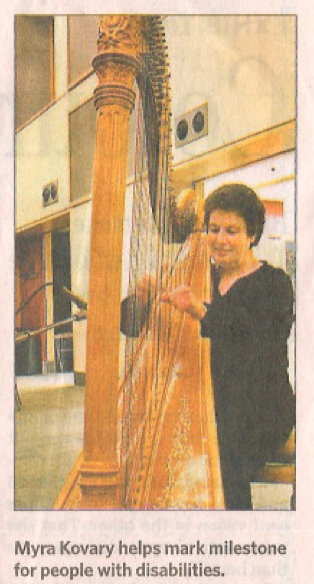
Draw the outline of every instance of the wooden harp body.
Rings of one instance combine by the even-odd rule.
[[[210,260],[205,236],[201,234],[202,214],[201,197],[180,201],[171,190],[171,121],[169,90],[169,74],[161,19],[157,17],[115,15],[101,17],[98,51],[93,63],[99,79],[95,100],[97,111],[91,237],[91,252],[88,315],[84,447],[56,503],[55,508],[154,509],[177,508],[222,508],[224,503],[215,420],[214,401],[210,375],[210,355],[209,340],[200,338],[198,323],[159,301],[160,289],[186,283],[201,298],[210,298]],[[133,198],[136,203],[133,209],[134,234],[130,249],[130,294],[135,294],[137,278],[154,268],[154,288],[151,292],[150,311],[139,338],[127,341],[124,378],[119,382],[121,280],[123,227],[125,200],[129,117],[135,102],[134,82],[137,78],[142,100],[137,143],[146,154],[137,154]],[[144,247],[137,247],[136,241],[144,242]],[[153,238],[145,240],[149,230]]]

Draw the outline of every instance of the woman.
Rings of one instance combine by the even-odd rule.
[[[263,205],[253,190],[242,184],[231,184],[220,187],[209,196],[205,204],[205,222],[213,265],[213,293],[211,303],[205,302],[195,296],[188,287],[182,286],[162,294],[161,299],[200,321],[201,336],[211,338],[211,362],[215,401],[217,428],[226,505],[227,509],[251,509],[250,483],[259,467],[274,456],[275,452],[286,440],[295,423],[295,401],[288,377],[287,341],[293,319],[293,293],[291,281],[284,271],[254,258],[254,249],[261,237],[265,220],[265,213]]]

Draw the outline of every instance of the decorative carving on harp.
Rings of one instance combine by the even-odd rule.
[[[213,393],[210,377],[210,355],[209,340],[200,338],[198,323],[158,300],[160,291],[185,283],[200,297],[205,299],[210,297],[210,263],[207,245],[201,232],[202,218],[202,193],[187,191],[175,196],[171,188],[171,122],[168,68],[162,23],[159,17],[116,15],[101,17],[97,57],[92,61],[100,81],[94,95],[97,110],[91,239],[91,255],[88,315],[84,449],[56,503],[56,508],[222,508],[224,504],[215,421]],[[130,251],[128,316],[133,327],[125,343],[125,373],[119,385],[120,318],[123,224],[126,185],[127,135],[130,112],[135,102],[133,87],[134,77],[138,82],[140,98],[137,105],[136,155]],[[153,274],[147,293],[149,310],[139,325],[135,317],[140,313],[137,295],[138,282],[146,274]]]

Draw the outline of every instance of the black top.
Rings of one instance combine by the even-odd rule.
[[[283,270],[263,263],[257,271],[236,281],[225,295],[221,296],[218,289],[219,275],[217,271],[214,276],[213,298],[211,304],[206,304],[207,312],[201,323],[201,335],[211,339],[211,370],[214,389],[218,436],[223,472],[229,472],[231,467],[249,478],[257,467],[273,456],[276,450],[287,438],[294,424],[295,418],[295,401],[288,377],[287,341],[293,320],[293,291],[290,279]]]

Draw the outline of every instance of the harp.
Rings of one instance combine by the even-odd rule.
[[[200,340],[198,323],[159,301],[160,290],[186,283],[203,299],[210,296],[209,253],[202,234],[202,193],[187,191],[176,197],[171,188],[171,119],[169,89],[169,75],[162,19],[156,16],[115,15],[100,17],[98,52],[93,62],[99,81],[94,96],[97,110],[93,192],[88,313],[84,447],[56,503],[55,508],[222,508],[224,504],[215,421],[213,393],[210,377],[209,340]],[[129,297],[134,299],[133,318],[138,312],[136,282],[147,272],[155,274],[148,292],[149,309],[136,336],[126,339],[124,378],[119,382],[121,277],[123,253],[122,247],[129,123],[130,113],[135,103],[134,80],[139,86],[137,149],[133,199]]]

